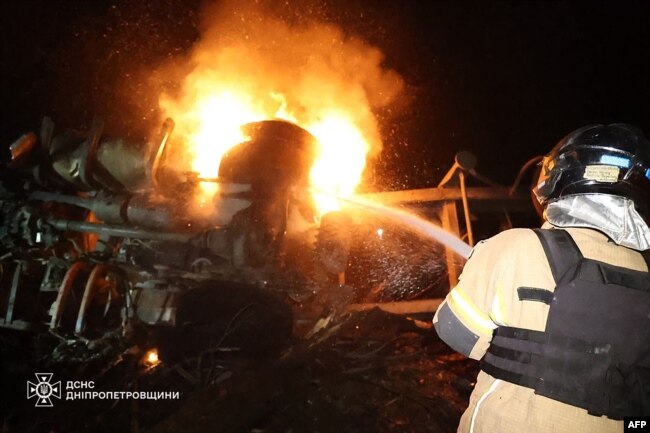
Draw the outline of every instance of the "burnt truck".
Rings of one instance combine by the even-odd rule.
[[[217,179],[202,179],[195,171],[179,169],[175,150],[183,143],[174,142],[172,119],[165,120],[158,136],[149,143],[133,143],[104,134],[104,123],[96,118],[88,131],[69,130],[56,134],[53,121],[45,117],[38,133],[27,133],[10,145],[0,168],[0,331],[32,334],[48,340],[49,359],[84,360],[139,343],[140,347],[155,344],[170,358],[244,336],[237,344],[244,350],[274,350],[292,334],[292,304],[313,296],[324,286],[337,283],[337,275],[345,269],[348,245],[327,223],[341,223],[336,214],[318,218],[308,186],[308,175],[314,156],[315,137],[297,125],[281,120],[260,121],[241,126],[246,140],[230,149],[221,161]],[[197,191],[207,185],[216,192],[197,206]]]

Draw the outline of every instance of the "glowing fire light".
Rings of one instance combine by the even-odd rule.
[[[243,92],[213,89],[209,86],[202,92],[196,92],[203,95],[188,109],[176,113],[178,122],[183,128],[191,157],[192,169],[203,179],[217,179],[220,162],[225,153],[234,146],[246,140],[240,128],[243,124],[273,118],[287,120],[298,124],[314,135],[318,141],[314,163],[310,171],[310,185],[313,189],[313,197],[320,215],[340,208],[336,197],[350,197],[361,181],[366,162],[366,156],[370,148],[361,131],[344,110],[331,110],[322,114],[317,121],[300,124],[287,108],[286,102],[282,94],[272,92],[268,95],[273,104],[266,104],[266,110],[259,104],[255,104],[253,98]],[[217,191],[216,183],[201,182],[202,192],[199,205],[203,206]]]
[[[240,127],[243,123],[264,119],[264,113],[256,113],[252,106],[244,100],[233,93],[225,91],[218,94],[209,95],[198,102],[196,109],[199,125],[190,139],[193,148],[194,158],[191,167],[203,178],[217,178],[221,159],[228,150],[245,139]]]
[[[403,82],[398,74],[383,65],[383,55],[379,49],[333,25],[312,20],[299,24],[284,21],[275,14],[275,6],[268,8],[260,2],[230,2],[233,6],[223,5],[206,9],[205,27],[186,64],[171,63],[169,70],[175,80],[181,70],[184,76],[178,93],[163,94],[159,101],[163,117],[172,117],[176,123],[174,138],[185,143],[188,153],[178,157],[178,168],[183,171],[192,170],[202,179],[213,179],[217,177],[220,161],[229,149],[245,140],[239,127],[247,123],[275,119],[290,121],[310,132],[319,142],[309,174],[309,182],[319,215],[339,208],[336,197],[349,198],[360,184],[368,155],[376,155],[381,149],[381,137],[376,112],[396,102],[403,88]],[[206,208],[217,188],[215,183],[204,182],[197,196],[199,205]]]
[[[351,196],[361,181],[362,176],[366,163],[366,156],[369,150],[369,145],[364,138],[360,130],[342,113],[332,113],[320,122],[306,127],[319,141],[318,153],[310,174],[310,182],[315,191],[314,198],[321,215],[327,212],[339,209],[338,197],[347,198]]]
[[[149,367],[154,367],[158,365],[161,361],[160,362],[159,355],[157,350],[156,348],[148,350],[143,358],[143,363]]]

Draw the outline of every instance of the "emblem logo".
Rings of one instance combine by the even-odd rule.
[[[35,407],[51,407],[53,406],[51,398],[54,397],[60,399],[61,397],[61,380],[52,384],[52,373],[35,373],[37,384],[27,380],[27,400],[36,397]]]

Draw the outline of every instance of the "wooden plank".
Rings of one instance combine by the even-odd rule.
[[[435,312],[444,299],[440,298],[435,298],[433,299],[427,299],[411,301],[388,302],[382,303],[349,304],[346,308],[346,311],[366,311],[374,308],[378,308],[384,311],[397,314],[431,313]]]

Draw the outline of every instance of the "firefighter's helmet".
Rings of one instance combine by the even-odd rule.
[[[617,123],[606,125],[599,124],[586,126],[576,130],[565,136],[542,160],[539,177],[533,189],[533,193],[541,206],[545,208],[548,203],[565,196],[581,194],[609,194],[628,198],[633,201],[638,212],[648,221],[650,216],[650,143],[641,130],[628,124]]]

